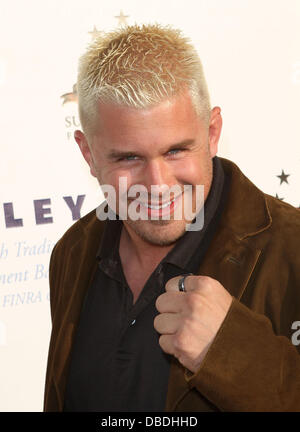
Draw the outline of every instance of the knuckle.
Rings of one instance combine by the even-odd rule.
[[[165,335],[161,335],[159,338],[159,344],[163,350],[164,348],[165,350]]]
[[[204,276],[202,280],[201,281],[201,290],[203,294],[209,294],[212,292],[213,292],[215,285],[215,280],[208,276]]]
[[[155,302],[155,306],[158,311],[159,309],[159,303],[160,305],[159,297],[158,297]]]
[[[210,276],[204,275],[205,276],[201,276],[202,281],[206,283],[210,281],[212,278]]]
[[[166,290],[170,289],[173,285],[175,283],[177,283],[177,277],[174,277],[170,279],[166,282],[165,287]]]
[[[161,348],[163,351],[165,349],[164,345],[164,341],[163,336],[160,336],[158,341]]]
[[[156,299],[155,306],[158,311],[161,311],[162,306],[163,302],[163,294],[161,295]]]
[[[155,317],[154,322],[154,326],[157,331],[161,333],[163,328],[164,322],[164,316],[163,314],[159,314]]]
[[[211,277],[207,276],[203,276],[201,277],[201,281],[204,287],[205,286],[206,286],[210,285],[213,279]]]
[[[153,325],[154,323],[154,327],[157,331],[158,323],[158,319],[159,315],[158,315],[154,318]]]

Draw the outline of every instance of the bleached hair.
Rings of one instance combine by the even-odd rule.
[[[135,25],[124,27],[97,37],[88,47],[86,51],[79,59],[78,76],[77,85],[79,113],[81,125],[85,133],[95,130],[95,126],[97,122],[97,106],[99,102],[109,103],[138,108],[148,108],[180,94],[185,90],[189,90],[192,102],[197,114],[207,122],[211,111],[209,96],[201,62],[196,50],[186,37],[183,37],[180,30],[157,24],[139,26]]]

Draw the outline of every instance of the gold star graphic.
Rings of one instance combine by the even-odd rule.
[[[63,100],[62,105],[69,102],[77,102],[78,98],[77,97],[77,86],[75,83],[73,86],[73,92],[69,93],[67,93],[61,96],[61,97]]]
[[[92,31],[88,32],[91,35],[92,41],[97,37],[103,35],[104,33],[103,31],[99,30],[98,31],[95,25],[94,26],[94,27]]]
[[[125,25],[127,25],[126,19],[130,17],[125,15],[124,14],[122,10],[121,9],[119,17],[118,15],[114,17],[118,19],[118,25],[120,26],[124,24]]]
[[[280,185],[284,182],[288,184],[287,177],[291,175],[287,174],[285,174],[283,170],[282,171],[281,175],[277,175],[278,178],[280,178]]]

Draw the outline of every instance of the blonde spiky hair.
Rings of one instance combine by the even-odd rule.
[[[138,108],[147,108],[178,95],[188,88],[196,113],[208,122],[210,111],[210,101],[201,62],[195,49],[187,38],[183,37],[180,30],[173,29],[169,26],[164,27],[158,24],[141,26],[135,25],[121,28],[98,37],[90,44],[86,52],[80,57],[79,62],[77,86],[78,96],[79,114],[82,127],[85,133],[94,129],[97,121],[97,106],[98,102],[113,103]]]

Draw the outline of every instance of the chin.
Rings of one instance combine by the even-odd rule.
[[[186,231],[186,222],[180,221],[168,221],[164,220],[147,222],[143,221],[131,221],[127,220],[128,224],[135,233],[146,242],[153,245],[162,246],[169,246],[175,243],[179,238],[183,236]]]

